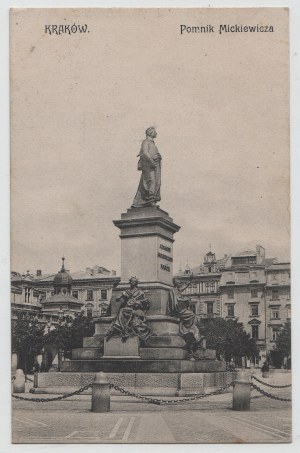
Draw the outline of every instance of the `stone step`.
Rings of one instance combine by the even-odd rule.
[[[170,396],[208,393],[215,389],[222,387],[236,379],[236,372],[231,372],[218,371],[213,373],[107,373],[108,381],[131,392],[146,395],[159,395]],[[61,394],[74,391],[93,381],[96,373],[76,372],[55,372],[51,373],[36,373],[35,378],[35,393],[53,393]],[[112,388],[111,395],[121,395],[121,393]],[[83,393],[92,393],[90,388]]]
[[[105,359],[104,357],[100,359],[90,360],[72,360],[63,362],[61,370],[64,372],[78,371],[91,372],[96,372],[100,371],[109,372],[142,373],[176,373],[180,372],[187,373],[208,372],[225,371],[226,367],[225,362],[213,360],[197,360],[193,361],[187,360],[156,360],[134,359],[119,358],[111,359]]]
[[[102,357],[103,355],[103,349],[101,350],[98,348],[93,348],[83,347],[85,348],[76,349],[72,349],[72,360],[76,360],[78,359],[85,360],[94,359],[98,359]]]

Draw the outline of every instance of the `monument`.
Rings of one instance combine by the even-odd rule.
[[[215,350],[205,349],[205,339],[200,335],[197,317],[189,308],[189,300],[183,293],[178,280],[173,287],[173,253],[174,235],[180,228],[167,213],[156,204],[160,201],[161,175],[161,164],[162,158],[154,142],[156,135],[155,128],[151,127],[146,130],[146,138],[143,142],[139,153],[138,170],[142,172],[139,185],[131,207],[117,220],[112,221],[120,231],[121,247],[121,281],[114,290],[107,315],[95,319],[95,336],[84,339],[83,348],[72,350],[72,360],[63,362],[60,375],[65,375],[59,382],[65,382],[68,374],[73,384],[82,385],[94,372],[101,371],[107,372],[111,381],[130,390],[146,394],[176,395],[198,393],[224,386],[231,378],[226,371],[225,363],[216,359]],[[39,375],[38,387],[47,387],[47,377]]]

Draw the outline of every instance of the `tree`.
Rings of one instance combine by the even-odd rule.
[[[20,313],[15,316],[12,321],[12,352],[17,353],[19,358],[19,362],[23,361],[25,374],[31,368],[30,363],[33,359],[33,355],[40,353],[43,346],[45,324],[39,322],[35,315],[25,314],[25,315]]]
[[[232,359],[237,363],[241,364],[241,357],[254,357],[258,355],[258,350],[255,339],[251,338],[249,334],[244,330],[243,325],[236,320],[217,318],[218,319],[213,319],[203,320],[203,324],[200,328],[207,341],[207,348],[215,349],[218,358],[224,357],[224,358],[228,363]]]
[[[70,358],[72,349],[83,347],[83,338],[94,334],[94,324],[91,317],[86,317],[83,313],[79,313],[74,319],[68,316],[60,320],[59,324],[55,326],[55,328],[47,333],[44,340],[45,345],[52,346],[58,350],[58,368],[60,369],[62,353],[65,357]]]
[[[288,362],[291,356],[291,322],[289,321],[284,324],[284,325],[280,330],[279,334],[276,341],[275,346],[274,352],[279,354],[280,358],[281,356],[281,362],[286,357],[287,363],[288,368],[289,366]]]

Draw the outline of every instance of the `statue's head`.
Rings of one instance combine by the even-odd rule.
[[[131,277],[129,280],[130,286],[133,287],[138,285],[138,279],[134,276],[135,277]]]
[[[157,133],[154,127],[149,127],[145,132],[146,136],[149,137],[147,136],[155,138],[157,135]]]

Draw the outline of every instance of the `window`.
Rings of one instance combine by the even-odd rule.
[[[277,290],[272,290],[271,300],[279,300],[279,291]]]
[[[291,307],[287,307],[287,319],[290,319],[291,317]]]
[[[280,315],[279,317],[279,308],[272,308],[271,313],[271,319],[279,319]]]
[[[235,289],[231,288],[227,290],[227,293],[228,299],[234,299],[234,290]]]
[[[290,289],[288,289],[287,294],[287,299],[290,299],[291,297],[291,293]]]
[[[251,289],[250,294],[251,292],[251,298],[257,298],[258,296],[258,290],[256,289]]]
[[[280,328],[278,327],[273,327],[272,330],[272,340],[275,341],[277,340],[279,333]]]
[[[232,304],[233,305],[228,305],[227,308],[227,316],[230,317],[234,317],[234,305]]]
[[[92,301],[93,299],[93,290],[87,290],[87,299],[88,301]]]
[[[78,299],[78,294],[79,294],[77,290],[73,290],[72,292],[72,296],[77,299]]]
[[[51,291],[51,296],[54,296],[55,292],[53,291]]]
[[[30,295],[31,289],[27,287],[25,289],[25,302],[30,302]]]
[[[106,304],[101,304],[99,308],[100,308],[100,316],[105,316],[107,315],[107,311],[108,307]]]
[[[209,283],[205,283],[205,292],[208,293],[209,291]]]
[[[213,281],[210,285],[210,292],[214,292],[215,290],[215,284]]]
[[[259,338],[259,326],[257,325],[252,325],[252,338],[257,339]]]
[[[207,314],[211,314],[209,315],[213,314],[213,302],[207,302]]]
[[[106,290],[101,290],[101,299],[103,300],[107,300],[107,290],[105,289]]]
[[[87,310],[87,317],[90,317],[91,318],[93,314],[93,311],[92,307],[88,307]]]
[[[211,266],[208,267],[208,272],[211,273],[212,269],[211,271]]]
[[[255,304],[251,305],[251,315],[254,316],[258,316],[258,304]]]

